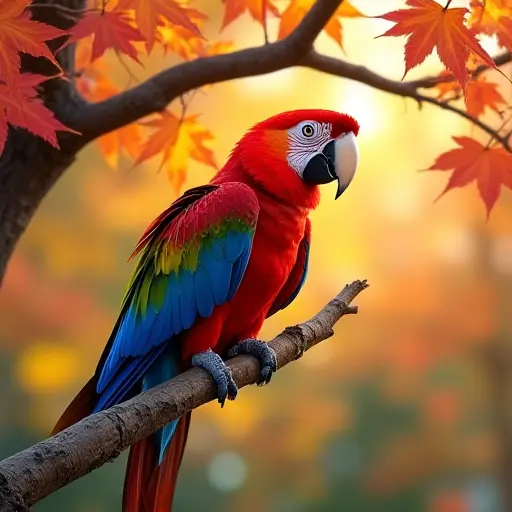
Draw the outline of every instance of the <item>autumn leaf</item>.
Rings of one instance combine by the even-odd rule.
[[[292,0],[287,8],[282,14],[278,35],[278,39],[282,39],[291,33],[314,4],[314,0]],[[344,1],[324,27],[324,31],[332,39],[343,49],[342,25],[339,18],[350,18],[363,17],[364,15],[348,2]]]
[[[100,150],[109,166],[114,169],[118,168],[120,154],[124,152],[130,158],[134,159],[140,154],[141,142],[141,134],[139,125],[134,122],[119,129],[102,136],[98,140]],[[89,64],[81,73],[76,83],[77,89],[88,101],[95,102],[102,101],[119,93],[119,88],[112,82],[107,73],[107,69],[105,65],[102,61],[96,61],[92,64]],[[85,62],[89,62],[90,51],[87,45],[82,44],[78,46],[76,54],[76,66],[79,70]]]
[[[190,60],[196,58],[216,55],[232,51],[234,43],[226,41],[209,41],[197,36],[192,32],[182,27],[173,26],[166,22],[163,26],[159,27],[159,41],[163,46],[165,51],[171,51],[185,60]],[[200,29],[208,17],[195,9],[188,9],[192,20]]]
[[[198,114],[181,119],[173,113],[166,110],[159,114],[157,118],[140,124],[155,129],[143,146],[140,154],[135,163],[137,165],[161,153],[162,157],[160,168],[165,167],[176,193],[178,193],[185,179],[190,158],[213,168],[217,169],[213,151],[204,144],[214,139],[210,131],[201,126],[198,121]]]
[[[410,70],[423,62],[428,55],[432,53],[435,47],[442,63],[453,74],[455,79],[464,86],[469,79],[469,75],[466,64],[471,53],[475,53],[490,67],[496,67],[492,59],[480,45],[474,36],[464,24],[464,18],[468,11],[464,8],[445,8],[433,0],[407,0],[406,3],[411,9],[401,9],[376,17],[397,23],[393,27],[379,37],[388,36],[409,36],[405,48],[405,70],[402,80]]]
[[[479,142],[466,136],[452,138],[460,147],[448,151],[440,155],[428,170],[453,171],[445,190],[439,195],[438,199],[451,189],[465,186],[472,182],[476,181],[479,192],[489,215],[499,195],[502,184],[512,190],[512,154],[502,147],[485,147]]]
[[[30,132],[40,137],[55,147],[59,148],[56,131],[65,131],[73,133],[77,132],[65,126],[55,118],[53,112],[49,110],[37,96],[36,86],[45,81],[48,77],[29,74],[21,74],[18,80],[19,94],[14,96],[11,89],[6,84],[0,84],[0,153],[3,151],[7,135],[8,125],[26,129]]]
[[[512,0],[484,0],[472,0],[470,3],[471,13],[468,19],[468,24],[475,32],[491,36],[496,35],[499,45],[512,49]]]
[[[476,80],[472,80],[467,84],[466,93],[466,107],[468,114],[474,117],[478,117],[484,113],[485,107],[488,107],[498,113],[500,112],[499,106],[505,106],[506,102],[498,90],[498,85],[487,81],[481,74]]]
[[[263,25],[265,17],[263,7],[265,5],[267,10],[273,15],[277,17],[279,16],[279,11],[272,0],[268,0],[264,2],[261,0],[223,0],[225,7],[222,28],[223,29],[242,15],[247,11],[248,11],[254,20]]]
[[[31,0],[10,0],[8,1],[0,1],[0,80],[15,91],[20,73],[20,52],[37,57],[43,57],[51,62],[61,71],[60,67],[55,58],[44,42],[66,35],[66,32],[51,26],[31,20],[27,8]]]
[[[101,12],[92,11],[85,14],[81,20],[70,30],[71,38],[66,42],[66,46],[79,40],[92,35],[93,41],[91,55],[91,62],[101,57],[107,49],[112,49],[116,51],[127,55],[140,64],[134,42],[138,42],[145,41],[145,37],[134,27],[130,23],[130,19],[125,13],[105,11]]]
[[[165,20],[162,25],[158,27],[158,40],[163,46],[165,51],[171,51],[185,60],[189,60],[197,57],[202,54],[207,43],[202,37],[200,37],[194,32],[184,27],[175,25]],[[188,11],[189,19],[200,29],[207,19],[206,15],[195,9],[184,7]]]
[[[438,92],[438,99],[444,99],[452,93],[452,98],[458,98],[462,93],[462,89],[459,83],[453,79],[449,81],[442,81],[438,82],[435,86]],[[452,74],[445,70],[438,75],[443,78],[448,77],[452,78]]]
[[[158,27],[162,26],[167,22],[177,27],[182,27],[193,33],[197,37],[202,37],[198,27],[191,18],[191,11],[196,11],[193,9],[188,9],[182,6],[174,0],[119,0],[115,11],[133,10],[135,21],[140,32],[146,38],[146,50],[149,55],[157,39],[157,31]]]
[[[200,56],[211,56],[223,54],[232,51],[234,46],[232,41],[218,41],[216,42],[212,42],[207,45],[204,53]]]

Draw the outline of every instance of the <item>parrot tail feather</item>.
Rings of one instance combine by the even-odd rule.
[[[86,384],[65,410],[56,424],[51,434],[52,436],[74,424],[91,414],[98,398],[96,391],[96,385],[97,381],[96,376],[93,376]]]
[[[150,436],[136,443],[131,447],[126,471],[123,495],[123,512],[171,512],[173,499],[177,481],[178,473],[182,460],[190,424],[191,413],[188,413],[180,418],[170,442],[158,465],[158,443],[155,435]]]

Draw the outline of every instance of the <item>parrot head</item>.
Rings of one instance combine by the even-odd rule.
[[[245,171],[249,174],[256,184],[284,201],[309,207],[315,207],[319,199],[318,185],[337,181],[336,199],[347,189],[353,178],[358,164],[358,153],[356,139],[359,129],[357,121],[348,115],[328,110],[316,110],[312,109],[285,112],[267,119],[253,126],[239,142],[233,153],[241,162]]]

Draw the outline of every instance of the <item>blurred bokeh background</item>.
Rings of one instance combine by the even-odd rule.
[[[176,499],[176,511],[249,512],[361,511],[498,512],[511,506],[512,445],[512,193],[504,191],[488,221],[474,186],[452,191],[434,204],[446,181],[446,173],[418,173],[432,164],[435,157],[453,146],[450,135],[482,135],[452,114],[427,105],[420,113],[415,103],[358,84],[305,69],[294,69],[217,85],[196,95],[189,111],[200,113],[200,122],[216,136],[211,147],[221,165],[235,142],[253,123],[285,109],[326,108],[352,113],[360,122],[360,167],[352,186],[340,201],[333,202],[335,185],[324,187],[322,205],[313,214],[313,238],[309,276],[303,291],[291,306],[267,322],[261,337],[269,340],[287,326],[311,317],[349,281],[366,277],[372,286],[357,299],[360,314],[342,319],[334,336],[276,375],[268,388],[244,388],[237,401],[222,409],[213,402],[195,412]],[[158,157],[132,169],[132,160],[121,158],[116,170],[109,167],[96,142],[85,149],[47,198],[24,236],[10,264],[0,297],[0,459],[47,437],[60,413],[89,377],[113,325],[132,267],[126,260],[145,226],[176,197]],[[36,512],[105,512],[119,509],[126,453],[118,459],[34,506]],[[389,27],[386,21],[361,18],[343,22],[345,58],[399,81],[403,73],[403,39],[373,39]],[[262,43],[262,30],[246,15],[222,32],[222,39],[234,40],[239,48]],[[157,48],[142,68],[129,64],[134,75],[141,80],[179,60]],[[204,33],[218,38],[222,3],[203,0],[193,3],[210,17]],[[401,0],[354,0],[353,4],[368,16],[404,6]],[[213,169],[190,161],[184,188],[210,180]],[[114,56],[106,59],[112,80],[122,87],[130,83],[126,70]],[[435,55],[409,75],[414,78],[442,70]],[[343,56],[339,48],[322,34],[317,49],[333,56]],[[512,88],[496,73],[491,78],[502,84],[502,94],[510,99]],[[494,40],[483,41],[488,52],[498,51]],[[275,34],[276,23],[269,19],[270,34]]]

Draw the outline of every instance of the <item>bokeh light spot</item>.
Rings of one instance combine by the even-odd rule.
[[[50,342],[39,342],[25,348],[20,354],[16,371],[16,377],[21,387],[27,391],[33,393],[53,393],[66,387],[71,383],[79,372],[79,355],[72,347]]]
[[[216,455],[212,460],[207,469],[209,483],[215,488],[224,492],[231,492],[241,487],[245,482],[247,475],[247,466],[243,458],[235,452],[223,452]]]

